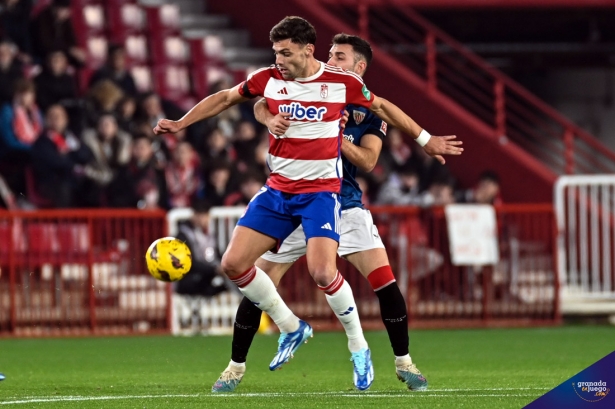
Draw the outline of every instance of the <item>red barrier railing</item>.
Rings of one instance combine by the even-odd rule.
[[[0,212],[0,335],[39,336],[168,332],[171,326],[170,286],[155,280],[146,272],[144,252],[152,241],[166,234],[165,214],[161,212],[110,210],[72,211]],[[499,231],[500,262],[493,267],[481,268],[452,265],[449,251],[446,222],[442,209],[425,210],[400,207],[375,207],[371,209],[402,292],[406,297],[411,326],[465,326],[553,324],[559,321],[557,283],[555,269],[555,227],[551,205],[507,205],[496,208]],[[308,319],[320,328],[336,328],[338,324],[324,297],[307,272],[305,262],[300,260],[283,281],[279,291],[297,315]],[[339,267],[353,289],[365,328],[381,328],[378,302],[367,281],[349,264],[340,259]]]
[[[164,213],[126,210],[59,211],[0,212],[0,291],[2,298],[0,305],[0,333],[37,336],[52,335],[123,333],[137,331],[168,331],[170,324],[169,288],[163,283],[158,283],[148,275],[144,265],[144,255],[148,245],[165,233]]]
[[[523,87],[425,19],[411,8],[417,4],[412,0],[318,0],[327,7],[320,7],[322,13],[328,13],[343,24],[356,28],[356,33],[370,40],[373,46],[390,54],[425,81],[429,92],[440,92],[455,101],[493,130],[493,135],[498,138],[507,138],[538,159],[558,174],[583,173],[615,173],[615,154],[596,138],[575,124]]]

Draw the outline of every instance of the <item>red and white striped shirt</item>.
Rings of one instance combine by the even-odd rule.
[[[270,144],[268,162],[271,172],[267,185],[275,189],[288,193],[339,192],[341,188],[342,162],[340,157],[341,135],[339,128],[339,121],[346,105],[353,104],[369,108],[375,96],[367,90],[360,76],[320,62],[319,72],[308,78],[297,78],[293,80],[285,80],[276,67],[272,66],[255,71],[239,87],[241,95],[250,98],[263,95],[266,99],[270,112],[275,115],[282,111],[291,113],[290,126],[284,135],[276,136],[270,132],[269,137]]]

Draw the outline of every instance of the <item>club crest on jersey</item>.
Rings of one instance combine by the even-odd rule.
[[[353,110],[353,117],[357,125],[361,123],[365,117],[366,115],[364,112]]]
[[[322,83],[320,92],[321,98],[327,98],[328,94],[328,86],[327,84],[323,84]]]
[[[327,107],[304,106],[297,102],[293,102],[290,104],[283,104],[279,106],[279,112],[284,113],[290,113],[291,115],[289,119],[292,120],[302,120],[306,119],[310,121],[322,121],[324,116],[327,111]]]

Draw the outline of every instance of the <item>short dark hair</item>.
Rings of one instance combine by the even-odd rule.
[[[358,36],[341,33],[334,36],[332,41],[332,45],[349,44],[352,48],[356,56],[360,59],[364,59],[367,64],[367,68],[371,64],[373,57],[372,49],[370,43]]]
[[[211,202],[212,201],[210,201],[206,199],[198,199],[193,202],[192,206],[193,212],[197,214],[208,213],[213,206]]]
[[[316,43],[316,29],[306,20],[297,16],[287,16],[272,28],[270,32],[270,40],[273,42],[279,42],[287,39],[296,44],[304,45]]]
[[[495,183],[498,184],[500,183],[500,179],[498,175],[495,171],[490,170],[486,170],[481,173],[479,177],[479,181],[490,181]]]
[[[13,95],[22,94],[29,92],[35,92],[36,90],[35,84],[32,80],[24,78],[20,78],[15,81],[13,91]]]

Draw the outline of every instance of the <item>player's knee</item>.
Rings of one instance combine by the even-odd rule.
[[[234,277],[241,274],[242,272],[246,270],[238,258],[228,254],[228,252],[223,255],[221,262],[221,268],[224,273],[230,278]]]
[[[334,280],[336,276],[337,271],[334,267],[333,269],[324,267],[318,267],[320,268],[315,268],[310,272],[316,284],[322,287],[326,287],[328,285]]]

